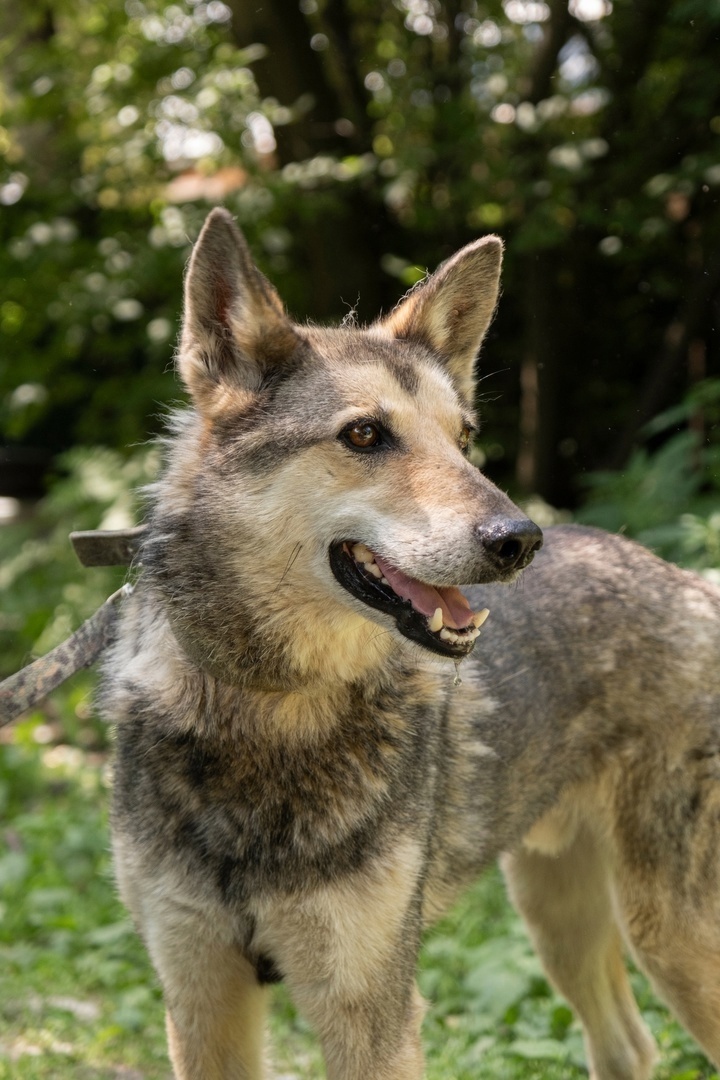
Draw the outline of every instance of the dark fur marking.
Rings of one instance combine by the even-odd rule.
[[[387,367],[403,390],[410,395],[416,395],[418,391],[420,383],[419,373],[415,367],[405,363],[389,361]]]
[[[409,723],[401,690],[391,688],[369,698],[357,687],[351,709],[340,716],[338,736],[326,745],[303,747],[289,755],[285,748],[223,738],[219,732],[203,737],[173,731],[173,718],[159,716],[148,702],[135,702],[136,719],[121,726],[118,733],[118,773],[115,816],[140,839],[156,863],[171,853],[216,889],[227,905],[241,904],[244,897],[263,886],[299,887],[331,881],[360,869],[390,842],[387,830],[418,828],[416,793],[434,785],[431,763],[440,716],[437,707],[419,706]],[[357,822],[336,839],[326,834],[326,823],[334,818],[336,804],[350,799],[357,804]],[[376,779],[388,784],[388,797],[379,798],[373,793]],[[203,806],[197,806],[197,785],[202,780]],[[160,821],[150,808],[162,804],[164,812]]]
[[[229,856],[221,860],[216,876],[217,886],[224,900],[227,901],[232,881],[237,868],[236,864],[236,860]]]
[[[707,761],[717,757],[720,752],[720,746],[714,745],[710,745],[702,747],[697,747],[692,749],[688,752],[687,757],[690,762],[694,762]]]
[[[254,965],[256,970],[257,979],[260,985],[269,985],[279,983],[283,981],[283,976],[277,968],[273,960],[269,956],[261,955],[256,958]]]
[[[187,762],[187,776],[192,786],[198,789],[202,789],[212,771],[212,763],[208,755],[195,748],[190,750]]]
[[[304,435],[288,432],[284,437],[270,438],[262,444],[258,444],[243,454],[243,462],[251,472],[257,475],[267,475],[287,461],[304,450],[323,441],[328,436],[324,431],[322,435]],[[229,461],[231,471],[233,467]]]

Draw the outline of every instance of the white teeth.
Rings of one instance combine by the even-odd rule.
[[[471,643],[480,635],[480,627],[484,624],[490,613],[487,608],[473,614],[469,624],[458,631],[443,625],[443,611],[442,607],[437,607],[432,615],[426,618],[428,629],[432,632],[438,634],[441,640],[456,643]],[[384,585],[391,585],[375,561],[375,554],[363,543],[355,543],[350,550],[354,558],[362,565],[364,570]],[[344,549],[348,550],[350,545],[346,544]]]
[[[373,552],[365,545],[361,543],[357,543],[352,546],[352,554],[358,563],[362,564],[364,570],[377,579],[388,585],[388,583],[382,574],[382,572],[375,562],[375,557]]]
[[[428,628],[433,632],[438,633],[442,640],[457,643],[466,643],[473,642],[480,634],[479,626],[483,623],[488,614],[487,610],[477,614],[471,623],[461,629],[454,629],[443,625],[443,615],[442,608],[438,607],[432,616],[427,619]]]
[[[449,642],[467,644],[472,642],[480,635],[480,631],[477,627],[465,628],[460,631],[453,630],[447,627],[443,627],[439,633],[441,639]]]
[[[352,548],[352,553],[356,560],[362,563],[374,563],[375,556],[371,550],[365,545],[361,543],[356,543]]]

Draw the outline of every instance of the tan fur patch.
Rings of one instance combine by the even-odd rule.
[[[303,897],[278,895],[254,901],[253,909],[257,924],[256,946],[274,956],[289,982],[299,987],[300,997],[320,995],[352,1000],[376,992],[378,979],[398,945],[409,904],[416,891],[423,860],[420,848],[412,837],[397,840],[391,850],[376,860],[373,865],[335,885],[316,890]],[[314,958],[312,972],[307,969],[308,945]]]

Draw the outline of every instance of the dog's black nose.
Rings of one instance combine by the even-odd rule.
[[[529,519],[512,519],[503,517],[494,519],[476,528],[477,535],[495,566],[500,570],[506,571],[523,569],[531,562],[536,551],[542,547],[543,537],[541,529]]]

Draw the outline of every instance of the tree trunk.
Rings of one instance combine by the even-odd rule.
[[[342,148],[343,142],[336,125],[344,112],[334,88],[328,79],[321,52],[311,47],[312,30],[300,8],[297,0],[265,0],[261,3],[252,3],[247,0],[228,0],[232,13],[232,34],[237,45],[243,48],[255,43],[267,47],[267,55],[254,65],[254,73],[263,96],[275,98],[281,105],[298,111],[291,122],[276,129],[279,161],[282,166],[291,161],[302,161],[319,152]]]
[[[558,422],[557,397],[559,374],[559,349],[556,337],[557,292],[554,259],[550,251],[543,251],[523,257],[518,277],[524,294],[525,334],[520,376],[519,445],[515,477],[522,492],[539,494],[552,503],[562,497],[562,486],[557,467]],[[566,0],[551,0],[549,20],[544,24],[543,37],[537,48],[527,79],[526,98],[535,105],[550,95],[559,53],[567,38],[571,23]],[[531,136],[520,136],[520,152],[531,162],[538,159],[538,142]]]
[[[554,258],[547,252],[529,256],[524,260],[522,275],[525,303],[525,345],[521,365],[520,380],[521,390],[519,424],[519,446],[515,476],[522,491],[529,494],[539,494],[553,504],[562,497],[562,480],[558,468],[558,400],[560,365],[559,361],[560,349],[556,329],[557,317]]]

